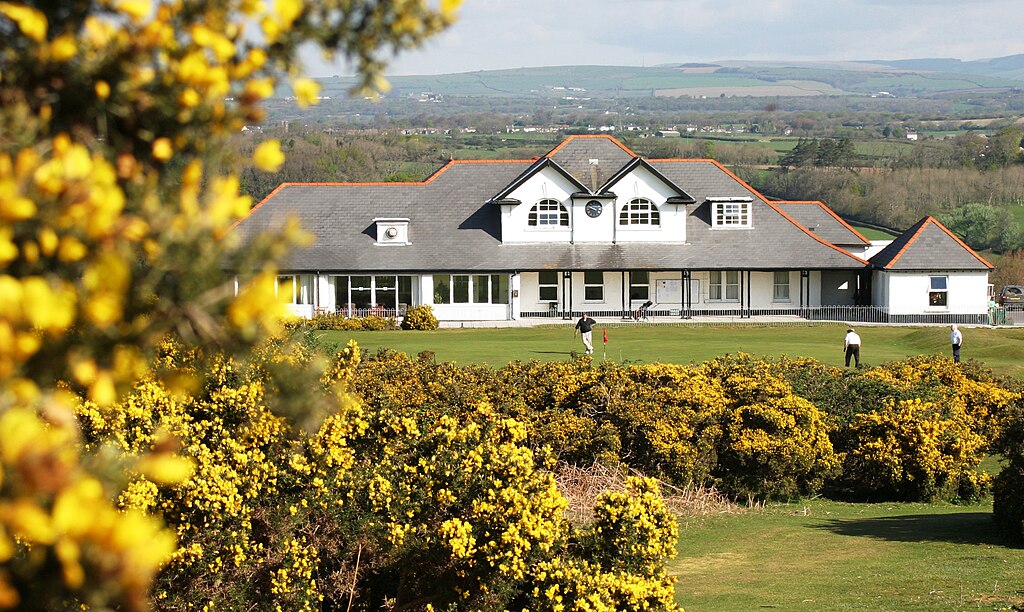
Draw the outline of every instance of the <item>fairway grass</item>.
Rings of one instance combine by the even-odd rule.
[[[846,324],[792,325],[644,325],[599,321],[594,331],[595,361],[606,359],[622,363],[698,363],[726,354],[747,353],[758,357],[769,356],[809,357],[836,366],[843,366],[842,345]],[[571,359],[574,352],[582,354],[583,346],[570,324],[519,328],[445,329],[430,331],[321,331],[323,340],[330,345],[340,346],[355,339],[365,352],[372,353],[383,347],[415,356],[423,351],[433,352],[437,361],[452,361],[463,365],[480,364],[501,367],[513,361],[554,361]],[[898,326],[857,326],[863,342],[862,365],[875,365],[916,355],[950,355],[949,330],[944,326],[920,327]],[[977,360],[1001,375],[1024,376],[1024,328],[996,328],[960,326],[964,333],[963,358]],[[608,345],[602,343],[604,329],[608,335]]]
[[[667,565],[677,580],[677,602],[691,612],[711,610],[752,610],[770,608],[785,610],[912,610],[1011,609],[1011,605],[1024,605],[1024,550],[1007,546],[998,538],[991,516],[991,504],[956,506],[945,504],[851,504],[821,500],[770,506],[744,513],[681,518],[678,557]]]

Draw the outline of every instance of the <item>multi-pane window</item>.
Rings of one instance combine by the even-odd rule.
[[[459,275],[434,275],[434,304],[508,304],[508,275]]]
[[[434,299],[434,304],[447,304],[451,303],[451,279],[450,275],[433,275]]]
[[[599,271],[584,271],[584,299],[587,301],[596,301],[600,302],[604,300],[603,272]]]
[[[286,303],[295,304],[313,304],[313,275],[305,274],[300,275],[283,275],[277,277],[277,294],[278,298]]]
[[[539,300],[551,302],[558,300],[558,271],[540,271],[538,274]]]
[[[509,275],[490,275],[491,298],[490,302],[493,304],[508,304],[509,298]]]
[[[451,275],[452,303],[469,303],[470,289],[470,275]]]
[[[649,300],[650,291],[649,290],[649,271],[632,271],[630,274],[630,287],[629,292],[630,300],[641,300],[645,301]]]
[[[709,281],[709,300],[719,300],[734,301],[739,299],[739,275],[738,271],[711,271]]]
[[[773,301],[782,302],[788,302],[790,299],[790,275],[788,271],[775,271],[773,274]]]
[[[750,212],[751,202],[741,201],[736,202],[713,202],[713,227],[750,227]]]
[[[344,275],[334,277],[335,295],[335,304],[339,310],[356,309],[365,309],[373,307],[379,307],[388,309],[399,308],[403,305],[407,306],[414,303],[414,276],[378,275],[374,276]]]
[[[930,276],[930,285],[928,297],[930,307],[948,307],[948,297],[947,276]]]
[[[569,217],[567,209],[557,200],[549,199],[545,199],[540,201],[531,208],[528,215],[528,226],[553,228],[569,226]]]
[[[660,214],[658,209],[650,200],[643,198],[635,198],[621,208],[619,219],[619,225],[625,225],[629,226],[640,225],[656,226],[660,225]]]

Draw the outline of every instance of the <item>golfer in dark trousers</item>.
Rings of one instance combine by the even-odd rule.
[[[951,326],[951,336],[950,334],[952,349],[952,355],[955,363],[960,363],[961,360],[960,355],[960,351],[963,339],[962,333],[955,324]]]
[[[848,330],[844,340],[845,360],[846,367],[850,367],[851,357],[853,357],[856,367],[859,367],[860,363],[860,352],[861,340],[858,334],[851,328]]]

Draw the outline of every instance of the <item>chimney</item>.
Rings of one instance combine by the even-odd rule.
[[[589,159],[590,169],[590,190],[592,193],[596,193],[600,186],[599,159],[591,158],[593,159]]]

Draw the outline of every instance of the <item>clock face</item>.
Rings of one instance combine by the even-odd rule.
[[[596,218],[601,214],[603,210],[603,206],[601,202],[594,200],[588,202],[585,206],[585,210],[587,215],[592,218]]]

